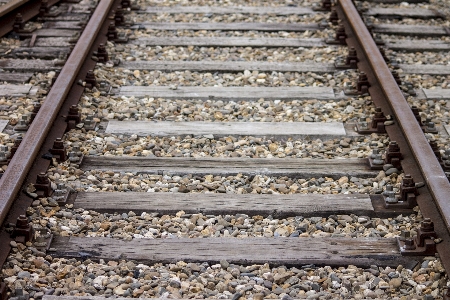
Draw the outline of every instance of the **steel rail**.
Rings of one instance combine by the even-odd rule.
[[[0,7],[0,37],[1,37],[12,31],[16,16],[19,12],[22,15],[23,21],[27,21],[35,17],[39,14],[41,5],[41,1],[31,0],[14,0]],[[61,0],[48,0],[47,5],[50,6],[54,5]]]
[[[18,8],[29,1],[30,0],[14,0],[7,3],[2,6],[0,6],[0,18],[4,16],[14,10]]]
[[[354,33],[360,44],[373,71],[374,75],[377,79],[384,94],[395,115],[396,121],[402,130],[404,134],[429,189],[439,209],[448,231],[450,231],[450,184],[445,174],[429,144],[410,107],[394,79],[379,50],[376,44],[351,0],[339,0],[339,3],[346,16],[346,20],[352,28]]]
[[[112,0],[101,0],[81,36],[47,96],[18,149],[0,180],[0,224],[3,224],[8,212],[16,197],[28,172],[32,165],[45,139],[47,134],[52,126],[67,95],[74,82],[83,63],[86,59],[99,31],[107,18],[114,1]]]

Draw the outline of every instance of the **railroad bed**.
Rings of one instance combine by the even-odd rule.
[[[448,101],[450,94],[448,7],[446,2],[417,3],[368,1],[355,3],[362,20],[351,1],[342,0],[330,11],[328,2],[271,1],[263,4],[258,1],[180,1],[101,1],[62,2],[1,40],[0,109],[0,161],[3,173],[0,183],[2,281],[0,296],[15,299],[102,299],[106,297],[248,299],[446,299],[450,261],[449,218],[446,193],[450,188],[446,175],[450,165]],[[365,22],[384,55],[369,50],[374,41],[359,43],[355,36],[368,33],[361,22]]]

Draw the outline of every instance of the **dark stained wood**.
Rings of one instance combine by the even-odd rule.
[[[245,62],[239,61],[227,61],[223,62],[217,61],[137,61],[133,62],[124,62],[119,65],[125,69],[154,70],[172,71],[179,70],[186,70],[203,72],[208,71],[228,71],[234,72],[246,70],[292,72],[304,72],[327,73],[334,72],[335,68],[334,64],[320,64],[312,62],[272,62],[250,61]]]
[[[77,21],[55,21],[53,22],[45,22],[44,25],[46,29],[65,29],[80,30],[82,29],[81,22]]]
[[[65,13],[64,14],[60,14],[56,16],[52,17],[46,17],[40,18],[43,20],[47,22],[47,21],[54,22],[85,22],[85,23],[89,20],[89,16],[85,15],[85,14]]]
[[[96,192],[92,193],[78,193],[73,208],[82,208],[86,210],[92,210],[103,213],[125,213],[132,211],[138,214],[145,212],[157,212],[162,215],[167,214],[173,215],[182,210],[189,214],[194,213],[200,213],[212,215],[231,215],[239,213],[247,214],[251,216],[259,215],[266,216],[271,215],[277,218],[283,218],[295,216],[320,216],[327,217],[333,214],[351,214],[373,216],[374,212],[369,195],[361,194],[328,194],[324,195],[320,194],[248,194],[204,193],[164,193],[128,192],[124,193],[110,192]]]
[[[0,73],[0,82],[17,83],[24,83],[28,82],[33,75],[33,73]]]
[[[70,47],[71,45],[70,41],[73,39],[70,37],[40,37],[38,38],[37,38],[35,43],[34,46],[41,47]],[[29,47],[30,39],[26,39],[22,41],[21,45],[25,47]]]
[[[257,100],[261,98],[267,99],[296,100],[313,99],[333,101],[343,97],[348,98],[344,95],[335,95],[332,87],[214,87],[192,86],[180,86],[176,89],[172,89],[167,86],[123,86],[113,92],[122,95],[139,97],[150,96],[155,98],[176,99],[196,99],[207,100],[212,99],[228,101],[249,100]]]
[[[385,34],[404,35],[423,36],[427,37],[432,36],[438,36],[447,35],[447,34],[443,26],[437,26],[415,25],[391,24],[374,24],[373,27],[374,32]]]
[[[227,176],[240,173],[248,175],[257,174],[272,176],[288,176],[294,178],[310,178],[329,177],[337,179],[343,176],[355,176],[361,178],[375,177],[380,171],[371,170],[366,159],[299,159],[241,158],[198,158],[176,157],[159,157],[155,158],[120,156],[88,156],[83,159],[82,169],[87,170],[109,170],[117,172],[134,172],[150,174],[162,174],[183,175],[188,174],[207,175],[209,174]]]
[[[235,46],[238,47],[323,47],[328,45],[322,39],[316,38],[301,39],[291,38],[257,38],[235,37],[156,37],[154,38],[141,38],[129,41],[130,43],[134,44],[152,46],[200,46],[223,47],[231,47]]]
[[[195,23],[189,23],[179,22],[175,23],[167,22],[145,22],[132,26],[133,29],[144,28],[150,30],[202,30],[239,31],[246,31],[250,30],[259,31],[288,31],[301,32],[309,30],[310,31],[315,31],[320,30],[319,24],[301,23],[253,23],[247,22],[225,23],[203,23],[199,22]]]
[[[162,263],[175,263],[179,261],[217,263],[221,260],[226,260],[230,263],[247,265],[268,263],[272,266],[297,266],[308,264],[335,266],[355,265],[361,267],[367,267],[371,265],[384,266],[396,266],[411,261],[412,257],[404,257],[399,253],[396,239],[374,238],[248,238],[243,239],[235,238],[210,238],[136,239],[128,241],[99,237],[91,237],[87,238],[75,237],[66,238],[56,237],[51,246],[50,255],[60,257],[89,258],[95,260],[103,259],[107,261],[120,259],[135,260],[145,264]]]
[[[25,58],[33,58],[44,59],[48,60],[57,59],[69,53],[70,47],[19,47],[14,49],[9,55],[4,57]]]
[[[450,51],[450,43],[444,41],[438,40],[423,40],[419,41],[411,40],[385,40],[385,47],[393,50],[400,51],[412,52],[435,51]]]
[[[0,68],[5,70],[12,71],[16,71],[35,72],[55,70],[61,69],[61,66],[56,65],[55,61],[42,60],[10,59],[0,59]]]
[[[443,16],[432,10],[423,8],[383,8],[377,7],[375,8],[369,8],[364,14],[364,15],[380,17],[385,18],[420,18],[429,19],[442,17]]]
[[[311,8],[298,6],[299,7],[276,6],[278,7],[268,6],[221,6],[173,6],[169,7],[157,6],[147,7],[144,12],[148,14],[158,14],[162,13],[171,14],[186,14],[190,13],[195,14],[260,14],[283,15],[290,15],[294,14],[301,15],[313,14],[315,13]]]

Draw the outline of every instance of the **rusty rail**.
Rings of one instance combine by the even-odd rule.
[[[0,180],[0,224],[3,224],[7,214],[19,191],[25,178],[35,159],[45,139],[47,134],[52,126],[59,111],[70,89],[76,78],[81,67],[88,55],[92,45],[101,27],[104,23],[113,4],[114,0],[101,0],[94,13],[58,77],[26,134],[23,140],[11,161],[7,169]]]
[[[450,243],[448,238],[450,230],[450,184],[410,107],[383,58],[372,36],[368,30],[351,0],[339,0],[337,9],[340,18],[344,23],[348,37],[347,41],[353,46],[357,47],[360,52],[358,56],[359,60],[358,67],[369,75],[374,83],[369,89],[373,102],[377,101],[376,105],[381,106],[385,112],[394,115],[397,128],[386,128],[390,136],[403,140],[404,147],[410,149],[404,149],[408,156],[402,163],[405,171],[413,173],[426,183],[426,187],[421,193],[422,198],[418,203],[424,216],[432,218],[436,225],[436,231],[443,240],[441,244],[437,245],[437,249],[447,271],[450,271]],[[383,98],[375,101],[374,97]]]
[[[414,155],[429,188],[438,206],[448,229],[450,230],[450,184],[448,180],[426,138],[402,92],[395,81],[376,44],[359,15],[351,0],[340,0],[339,2],[347,17],[347,21],[353,29],[366,55],[368,62],[372,67],[373,72],[379,83],[381,88],[395,115],[397,122],[401,128]]]
[[[27,21],[37,16],[40,12],[41,5],[42,1],[28,0],[14,0],[0,7],[0,37],[1,37],[12,31],[16,16],[19,12],[22,15],[23,21]],[[54,5],[61,0],[47,0],[47,5],[50,6]]]

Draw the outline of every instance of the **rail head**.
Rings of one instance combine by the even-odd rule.
[[[388,102],[395,116],[396,121],[400,127],[415,158],[428,187],[432,195],[444,221],[448,231],[450,231],[450,184],[426,138],[402,92],[395,81],[374,40],[351,0],[339,0],[338,4],[345,16],[345,20],[350,26],[364,53],[365,58],[378,82],[381,90]]]
[[[33,163],[48,133],[58,114],[60,109],[77,77],[79,69],[88,56],[91,47],[95,40],[100,29],[106,21],[113,4],[114,0],[101,0],[63,68],[47,96],[35,118],[23,139],[19,147],[8,166],[0,181],[0,224],[3,224],[10,208],[20,190],[29,170]]]

